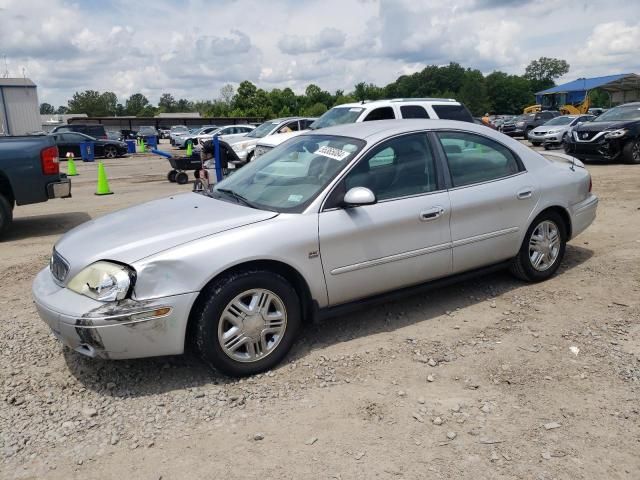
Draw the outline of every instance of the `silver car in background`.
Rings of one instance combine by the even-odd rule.
[[[229,375],[249,375],[275,367],[289,351],[301,325],[315,317],[336,314],[345,306],[389,292],[488,267],[508,267],[518,278],[534,282],[548,279],[559,269],[567,242],[586,229],[595,218],[598,199],[591,192],[591,176],[580,162],[563,154],[538,153],[498,132],[466,122],[435,120],[404,120],[357,123],[308,132],[288,141],[245,166],[207,192],[176,195],[103,216],[71,230],[56,243],[50,263],[33,281],[33,294],[39,314],[63,344],[84,355],[115,359],[179,354],[192,345],[209,365]]]
[[[528,135],[528,140],[535,146],[544,145],[545,149],[549,149],[553,146],[559,146],[563,143],[573,127],[592,120],[596,117],[587,113],[583,115],[565,115],[553,118],[544,124],[531,130]]]

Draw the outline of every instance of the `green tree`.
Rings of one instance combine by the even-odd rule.
[[[147,104],[143,109],[138,112],[136,116],[141,117],[153,117],[158,113],[158,109],[152,105],[151,104]]]
[[[55,110],[53,106],[48,103],[45,102],[40,104],[40,114],[48,114],[50,115],[55,113]]]
[[[460,89],[455,95],[456,99],[464,104],[471,111],[474,116],[480,116],[486,113],[490,110],[490,102],[487,93],[485,78],[479,70],[474,70],[468,69],[464,74]]]
[[[142,116],[141,113],[149,103],[148,99],[141,93],[137,93],[132,95],[126,100],[125,105],[125,110],[127,115],[138,116],[138,115]]]
[[[311,106],[304,109],[303,113],[305,116],[314,117],[318,117],[320,116],[328,110],[327,106],[323,103],[319,102]]]
[[[111,92],[106,92],[102,94],[94,90],[85,90],[87,91],[74,93],[72,99],[68,101],[68,113],[84,113],[90,116],[107,116],[114,115],[117,101],[116,95]]]
[[[565,60],[546,57],[541,57],[537,60],[534,60],[526,67],[524,77],[531,82],[531,88],[534,93],[551,87],[555,85],[554,80],[561,77],[569,72],[570,66]]]
[[[235,91],[233,85],[229,84],[225,84],[220,90],[220,97],[221,101],[229,106],[231,105],[234,95]]]
[[[175,112],[176,102],[175,98],[169,93],[163,93],[160,98],[158,104],[158,108],[163,112],[170,113]]]
[[[59,115],[64,115],[64,114],[68,113],[68,107],[63,106],[59,106],[58,109],[56,109],[55,113]]]
[[[503,72],[496,71],[492,73],[485,78],[486,88],[490,106],[489,111],[502,114],[519,114],[527,106],[532,105],[535,100],[529,81],[523,77],[515,75],[509,75]]]

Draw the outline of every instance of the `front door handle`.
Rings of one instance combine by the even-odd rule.
[[[524,189],[526,190],[522,190],[517,193],[517,198],[520,199],[527,199],[532,197],[533,191],[532,189]]]
[[[445,209],[443,207],[439,206],[438,207],[434,207],[428,210],[424,211],[420,213],[420,220],[423,221],[429,221],[434,220],[438,218],[445,213]]]

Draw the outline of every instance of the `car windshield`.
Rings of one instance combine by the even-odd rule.
[[[311,124],[309,128],[313,130],[343,124],[354,123],[360,115],[364,109],[360,107],[335,107],[326,112]]]
[[[293,138],[246,165],[215,186],[210,195],[216,198],[229,199],[255,208],[274,211],[296,213],[302,212],[327,185],[365,145],[364,141],[346,137],[323,135],[302,135]]]
[[[258,138],[262,138],[269,134],[280,122],[278,121],[267,121],[262,124],[249,133],[246,137]]]
[[[603,113],[591,121],[596,122],[627,121],[640,120],[640,103],[632,106],[622,106],[616,107]]]
[[[571,123],[576,117],[562,116],[558,117],[557,117],[550,120],[544,124],[545,126],[562,125],[567,125]]]

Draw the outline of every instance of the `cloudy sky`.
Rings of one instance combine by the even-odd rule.
[[[519,74],[530,61],[543,55],[566,59],[572,67],[567,79],[626,72],[640,73],[640,2],[636,0],[532,0],[207,0],[75,0],[0,0],[0,76],[5,72],[4,55],[11,76],[25,74],[38,84],[40,101],[61,105],[76,91],[88,89],[115,91],[122,103],[131,93],[142,92],[155,104],[163,91],[194,100],[216,98],[222,85],[248,79],[265,89],[289,87],[300,93],[310,82],[332,91],[338,89],[351,90],[360,80],[384,85],[404,73],[412,73],[429,64],[446,64],[452,60],[488,73],[496,69]]]

